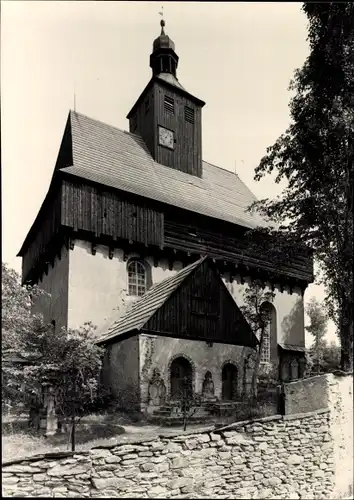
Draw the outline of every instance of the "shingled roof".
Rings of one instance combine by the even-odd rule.
[[[119,317],[120,312],[117,312],[117,319],[113,320],[111,325],[103,336],[96,341],[98,343],[104,343],[124,333],[142,329],[155,312],[159,309],[184,280],[188,276],[207,258],[202,256],[202,258],[187,266],[174,275],[167,278],[162,281],[155,284],[122,315]]]
[[[58,167],[62,172],[154,200],[204,215],[250,228],[265,224],[264,220],[256,214],[247,213],[247,207],[257,199],[236,174],[203,161],[203,174],[201,178],[165,166],[155,162],[141,137],[71,111],[68,118],[71,131],[72,153],[72,166]]]

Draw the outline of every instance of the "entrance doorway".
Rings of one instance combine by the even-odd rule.
[[[171,367],[171,399],[182,399],[185,390],[186,396],[192,392],[192,367],[189,361],[183,357],[178,357],[172,362]]]
[[[222,370],[222,399],[227,401],[231,401],[236,399],[237,395],[237,370],[236,366],[231,363],[226,363]]]

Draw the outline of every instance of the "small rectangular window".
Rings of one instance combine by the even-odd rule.
[[[187,106],[185,106],[185,121],[190,123],[193,124],[194,124],[194,110],[191,108]]]
[[[164,107],[165,111],[169,113],[174,114],[174,99],[166,95],[165,94],[164,101]]]

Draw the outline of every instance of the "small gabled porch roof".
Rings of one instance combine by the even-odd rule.
[[[156,326],[167,325],[160,317],[164,318],[164,313],[171,313],[183,315],[188,318],[192,316],[190,301],[187,299],[191,284],[195,280],[199,283],[201,275],[211,281],[221,302],[220,307],[220,313],[215,320],[218,324],[214,332],[215,337],[215,331],[221,332],[219,338],[213,339],[201,338],[200,331],[198,339],[229,343],[251,347],[256,347],[259,342],[250,327],[221,278],[211,259],[204,256],[175,274],[152,286],[148,292],[137,301],[117,319],[112,319],[110,325],[96,343],[102,344],[120,341],[128,334],[151,330],[153,333],[166,334],[170,336],[180,336],[193,339],[193,331],[184,332],[173,322],[168,325],[169,329],[160,331]],[[180,303],[180,308],[176,310],[176,303]],[[225,335],[223,332],[226,324]]]

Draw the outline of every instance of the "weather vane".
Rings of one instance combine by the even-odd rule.
[[[164,30],[165,22],[163,18],[163,6],[161,6],[161,11],[157,13],[161,16],[160,26],[161,24],[161,32],[162,36],[164,34]]]

